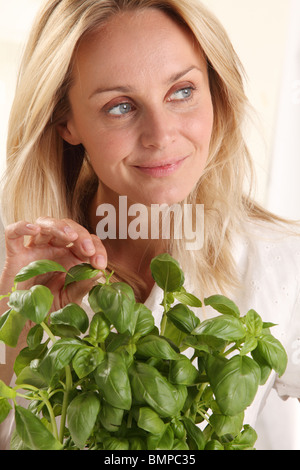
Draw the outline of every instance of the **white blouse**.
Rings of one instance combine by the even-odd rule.
[[[245,412],[245,424],[249,424],[255,429],[257,418],[272,388],[275,388],[279,396],[283,398],[290,397],[300,398],[300,229],[295,229],[299,235],[293,235],[266,224],[255,225],[249,223],[245,228],[245,235],[237,236],[234,249],[234,254],[239,271],[241,282],[241,286],[232,294],[231,298],[238,306],[243,316],[248,310],[255,309],[265,322],[274,322],[277,326],[272,328],[271,332],[285,347],[289,359],[286,373],[280,378],[273,372],[265,385],[261,386],[253,402]],[[159,326],[163,309],[160,305],[162,299],[162,290],[155,286],[145,304],[152,310],[157,327]],[[11,420],[8,419],[0,425],[0,449],[8,449],[10,436],[13,425],[13,414]],[[188,278],[185,287],[190,293],[189,284]],[[206,307],[206,318],[210,311]],[[212,316],[217,312],[211,311]]]

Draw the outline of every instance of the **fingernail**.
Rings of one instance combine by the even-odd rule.
[[[94,245],[92,241],[88,239],[87,239],[82,242],[82,245],[85,251],[90,254],[93,253],[94,253],[95,249]]]
[[[106,263],[107,265],[105,257],[101,255],[97,255],[95,259],[95,263],[98,269],[105,269],[106,267]]]
[[[76,233],[71,227],[67,226],[64,228],[64,232],[68,235],[72,235]]]
[[[38,229],[38,226],[33,224],[27,224],[26,227],[30,230],[34,230],[34,231]]]

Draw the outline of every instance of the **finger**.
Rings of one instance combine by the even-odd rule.
[[[56,247],[63,247],[76,239],[78,235],[63,218],[62,220],[46,217],[37,219],[36,224],[40,227],[40,231],[35,236],[31,238],[29,246],[40,246],[50,244]]]
[[[105,269],[107,266],[107,253],[105,248],[101,240],[96,235],[92,235],[92,239],[95,247],[95,253],[90,259],[90,264],[96,268],[99,269]]]
[[[31,224],[25,221],[21,221],[11,224],[6,228],[5,233],[6,250],[8,254],[12,253],[12,254],[16,253],[20,251],[20,249],[24,248],[24,240],[26,236],[36,236],[40,231],[40,227],[34,224]]]
[[[72,243],[71,251],[79,258],[88,257],[92,263],[99,263],[101,260],[101,270],[104,264],[106,266],[107,257],[105,248],[101,240],[95,235],[89,233],[89,231],[82,226],[71,220],[67,219],[66,220],[72,229],[76,232],[78,236]],[[103,258],[98,258],[98,261],[96,262],[96,258],[99,256]]]

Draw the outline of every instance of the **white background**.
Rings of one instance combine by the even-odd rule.
[[[258,114],[258,132],[251,131],[249,144],[255,162],[257,174],[257,200],[280,215],[300,219],[300,186],[298,182],[300,171],[299,149],[300,145],[300,0],[202,0],[222,22],[227,30],[235,48],[243,63],[248,77],[247,92],[250,100]],[[5,145],[8,116],[16,84],[17,71],[25,40],[36,11],[42,0],[0,0],[0,174],[5,166]],[[258,440],[258,447],[272,449],[300,449],[299,414],[300,405],[294,400],[283,402],[272,394],[261,417],[258,430],[262,430],[263,437]]]

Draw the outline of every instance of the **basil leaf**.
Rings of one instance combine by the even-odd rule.
[[[287,365],[287,361],[288,361],[286,352],[283,347],[281,343],[274,337],[270,334],[266,334],[259,337],[258,341],[257,350],[259,354],[265,361],[269,366],[277,372],[279,376],[282,376],[285,371]]]
[[[86,392],[78,395],[72,400],[67,409],[67,420],[68,426],[72,439],[79,449],[83,449],[94,427],[100,408],[100,403],[98,395],[93,392]]]
[[[104,359],[105,355],[102,349],[96,347],[90,348],[92,347],[83,347],[78,350],[75,355],[72,362],[73,367],[77,375],[80,379],[88,375],[95,370],[98,366]]]
[[[200,322],[199,318],[185,305],[181,304],[177,304],[167,312],[167,316],[174,325],[180,330],[188,334],[195,330],[199,326]]]
[[[109,451],[116,450],[120,451],[125,450],[129,450],[129,442],[127,439],[121,438],[112,437],[104,440],[103,445],[104,443],[104,450],[111,450]]]
[[[155,326],[154,319],[152,312],[143,304],[139,303],[136,303],[134,307],[136,314],[137,318],[134,332],[135,334],[139,334],[140,336],[144,336],[148,334],[153,330]]]
[[[114,432],[118,431],[120,426],[121,426],[124,413],[124,410],[119,408],[114,407],[108,403],[104,400],[103,399],[99,417],[100,421],[102,425],[106,430],[110,432]]]
[[[142,356],[149,357],[155,357],[161,359],[171,360],[175,360],[178,358],[178,354],[164,338],[153,335],[148,335],[143,338],[136,343],[137,353]]]
[[[12,309],[10,309],[0,317],[0,341],[2,341],[7,345],[14,348],[17,346],[18,340],[21,333],[25,325],[27,320],[18,312]]]
[[[164,292],[172,292],[179,291],[183,285],[185,280],[184,275],[180,267],[178,262],[172,258],[169,254],[165,253],[157,256],[151,262],[150,267],[153,279],[154,279],[158,286],[164,290]]]
[[[213,336],[220,339],[227,341],[237,341],[243,339],[245,336],[246,332],[243,326],[240,321],[236,318],[232,316],[223,314],[224,315],[203,321],[193,332],[194,335],[204,335]]]
[[[87,315],[85,311],[78,304],[70,303],[61,309],[50,314],[51,323],[54,325],[65,325],[70,326],[76,328],[78,332],[85,333],[89,325],[89,320]]]
[[[210,416],[209,421],[215,432],[219,437],[221,437],[227,434],[231,434],[235,436],[240,432],[243,426],[244,416],[244,411],[234,416],[227,416],[216,413],[214,413]]]
[[[50,260],[40,260],[29,263],[26,267],[21,269],[15,278],[15,282],[22,282],[32,278],[39,275],[45,274],[51,272],[66,272],[66,269],[58,263]]]
[[[189,386],[198,383],[199,375],[198,370],[193,365],[190,360],[190,359],[185,356],[180,356],[180,358],[175,361],[171,361],[169,371],[169,381],[174,384],[180,384]]]
[[[64,338],[57,341],[47,353],[45,357],[40,361],[37,367],[37,370],[47,382],[50,385],[56,378],[56,374],[62,370],[66,366],[70,364],[74,356],[78,350],[84,346],[82,342],[74,338]]]
[[[10,296],[8,305],[27,319],[31,320],[35,323],[39,324],[44,321],[47,316],[52,305],[53,299],[54,297],[50,290],[45,286],[37,285],[28,290],[17,290],[13,292]]]
[[[95,380],[105,399],[108,403],[117,408],[128,410],[130,409],[132,400],[131,390],[126,366],[122,357],[118,353],[108,352],[106,358],[96,369],[94,374]]]
[[[214,295],[204,299],[204,303],[206,306],[210,306],[217,311],[222,314],[233,315],[233,316],[238,318],[240,317],[240,313],[239,309],[235,303],[233,301],[222,295]]]
[[[164,422],[155,411],[148,407],[142,407],[139,409],[138,422],[138,426],[148,432],[155,435],[159,435],[163,433],[166,429],[166,426]]]
[[[90,264],[86,263],[81,263],[71,268],[67,273],[64,286],[66,287],[70,284],[74,282],[91,279],[97,276],[100,272],[100,270],[93,268]]]
[[[222,414],[233,416],[243,412],[252,402],[256,394],[260,381],[260,368],[254,360],[246,356],[241,356],[237,355],[228,360],[218,358],[208,357],[206,368],[208,377],[218,405]]]
[[[0,398],[0,423],[2,423],[7,417],[12,407],[9,402],[8,399],[4,398]]]
[[[164,432],[162,434],[158,435],[152,435],[148,436],[147,441],[147,449],[150,450],[171,450],[173,449],[174,437],[174,433],[170,424],[171,423],[168,423],[165,428]]]
[[[181,408],[182,402],[179,398],[180,391],[164,377],[159,372],[155,367],[141,362],[136,362],[129,370],[129,374],[133,397],[137,404],[146,405],[150,406],[153,410],[157,412],[160,417],[167,417],[177,415]]]
[[[17,405],[15,408],[15,412],[16,430],[21,439],[28,448],[32,450],[62,450],[62,445],[52,434],[44,425],[41,420],[30,411],[21,407]]]
[[[27,342],[29,349],[33,350],[37,348],[40,344],[43,338],[44,332],[44,331],[41,325],[39,324],[38,324],[33,327],[30,330],[27,336]]]
[[[92,343],[93,344],[96,345],[105,341],[105,340],[108,336],[110,332],[110,328],[108,320],[105,318],[104,314],[100,313],[96,313],[93,317],[91,321],[89,331],[89,335],[84,339]]]
[[[186,291],[184,287],[182,287],[180,291],[176,292],[173,293],[174,297],[181,303],[188,306],[198,308],[202,307],[202,302],[194,295],[187,292]]]
[[[119,282],[111,285],[104,285],[99,291],[97,297],[97,301],[100,308],[104,313],[107,319],[112,323],[119,333],[124,333],[128,330],[132,334],[136,323],[136,317],[134,313],[134,306],[135,300],[134,293],[131,287],[124,283]]]
[[[16,391],[12,388],[8,386],[1,380],[0,381],[0,398],[3,398],[12,399],[16,397]]]
[[[191,419],[187,417],[183,417],[183,422],[187,432],[188,439],[190,442],[189,449],[194,450],[203,450],[205,446],[205,440],[203,432],[197,427]]]

